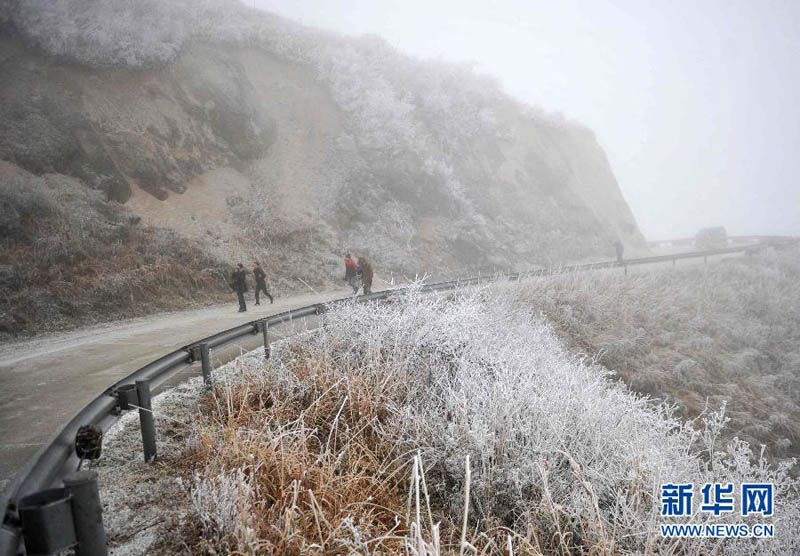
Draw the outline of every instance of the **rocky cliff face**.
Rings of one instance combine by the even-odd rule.
[[[29,3],[0,5],[0,157],[7,165],[35,176],[64,175],[101,194],[109,205],[124,203],[128,212],[145,227],[168,231],[220,264],[259,258],[266,262],[276,280],[288,287],[295,275],[320,284],[339,276],[339,260],[344,250],[371,255],[379,272],[434,272],[446,267],[495,265],[508,268],[609,254],[617,237],[632,246],[643,241],[600,146],[589,130],[528,108],[503,95],[492,82],[458,66],[425,63],[406,58],[374,38],[348,39],[311,31],[236,4],[200,3],[203,13],[180,9],[180,2],[155,2],[135,10],[79,0],[66,0],[33,10]],[[93,34],[99,18],[115,16],[109,24],[129,30],[115,41]],[[157,25],[175,25],[174,18],[198,17],[207,24],[191,35],[192,20],[182,21],[181,33]],[[227,23],[211,24],[224,8]]]

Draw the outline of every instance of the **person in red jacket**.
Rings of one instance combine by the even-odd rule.
[[[345,280],[352,289],[355,295],[358,291],[359,287],[357,271],[357,265],[354,259],[352,258],[350,253],[347,253],[345,260]]]

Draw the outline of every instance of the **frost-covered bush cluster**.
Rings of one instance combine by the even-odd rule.
[[[788,554],[800,550],[795,524],[800,517],[798,482],[789,475],[790,461],[774,468],[742,441],[721,442],[722,412],[707,412],[691,423],[676,418],[671,407],[646,399],[626,389],[595,361],[570,354],[550,327],[527,306],[511,299],[508,287],[490,287],[445,298],[413,294],[385,305],[347,304],[325,314],[322,329],[288,342],[265,367],[218,386],[196,428],[203,447],[194,457],[206,477],[203,489],[214,488],[214,477],[242,472],[256,502],[251,526],[262,547],[284,546],[284,550],[365,546],[391,554],[423,545],[429,553],[458,551],[464,507],[468,509],[467,543],[486,553],[507,553],[509,543],[516,553],[642,553],[656,550],[667,553]],[[665,541],[658,536],[660,484],[670,482],[744,482],[775,482],[780,510],[775,516],[776,540],[765,543],[713,540]],[[702,522],[709,518],[697,511],[691,521]],[[714,521],[741,520],[739,516],[726,516]],[[469,475],[469,502],[463,499]],[[472,473],[464,473],[467,458]],[[432,536],[422,540],[420,530]]]
[[[731,421],[724,435],[729,438],[735,435],[756,445],[766,444],[771,455],[780,457],[800,455],[800,377],[797,372],[800,359],[800,252],[796,247],[765,251],[753,256],[738,257],[705,265],[669,266],[623,276],[621,271],[571,274],[529,281],[509,289],[509,295],[518,302],[545,313],[568,342],[617,372],[633,390],[677,402],[683,416],[695,417],[708,405],[718,407],[727,402]]]

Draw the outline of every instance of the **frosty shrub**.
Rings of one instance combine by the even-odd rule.
[[[723,443],[724,407],[687,422],[676,418],[671,407],[631,392],[594,360],[570,354],[549,325],[509,293],[527,284],[500,285],[443,297],[413,293],[386,304],[345,304],[325,314],[321,329],[288,341],[266,365],[252,356],[238,377],[218,382],[194,428],[201,447],[190,458],[197,477],[192,498],[228,501],[219,520],[201,502],[198,517],[209,532],[205,540],[251,538],[256,552],[289,553],[322,552],[441,554],[458,553],[463,540],[468,550],[492,554],[553,553],[795,553],[800,547],[795,524],[800,517],[798,482],[789,475],[790,462],[774,467],[740,440]],[[766,543],[727,540],[663,541],[658,534],[660,484],[670,482],[732,482],[767,481],[776,483],[780,511],[775,515],[776,540]],[[230,517],[236,513],[229,484],[218,479],[236,474],[247,487],[253,514],[237,519],[246,532],[230,532]],[[706,515],[696,512],[691,521],[704,522]],[[731,515],[714,521],[738,521],[743,518]]]

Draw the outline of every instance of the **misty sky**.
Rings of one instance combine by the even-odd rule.
[[[494,75],[511,95],[591,126],[609,156],[615,174],[644,234],[652,239],[692,235],[702,226],[725,225],[730,233],[776,233],[800,235],[800,15],[800,0],[720,0],[643,2],[639,1],[515,0],[254,0],[255,5],[308,24],[349,34],[378,33],[401,51],[420,57],[474,62],[479,72]]]

